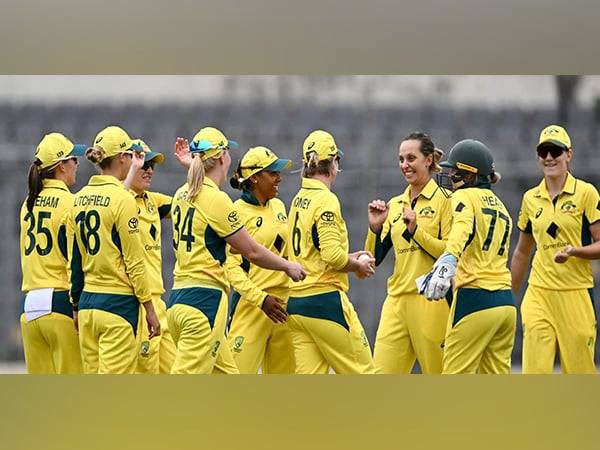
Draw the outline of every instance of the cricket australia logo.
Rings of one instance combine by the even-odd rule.
[[[543,208],[539,208],[536,212],[535,215],[536,220],[538,218],[542,215],[543,211]]]
[[[150,342],[148,341],[144,341],[141,343],[140,350],[140,356],[147,358],[149,356]]]
[[[242,345],[244,341],[244,337],[242,336],[237,336],[234,341],[233,351],[237,353],[240,353],[242,350]]]
[[[420,210],[419,213],[419,218],[430,219],[432,219],[435,213],[435,209],[434,211],[430,206],[426,206],[426,207]]]
[[[567,201],[561,205],[561,212],[565,214],[573,215],[577,213],[578,212],[577,207],[572,201],[569,200]]]

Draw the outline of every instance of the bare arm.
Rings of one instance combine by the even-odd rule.
[[[273,253],[263,246],[255,241],[249,234],[244,227],[237,232],[225,239],[228,244],[236,251],[242,254],[248,260],[252,263],[266,269],[282,271],[295,281],[301,280],[305,278],[306,274],[302,266],[294,262],[290,262],[279,256]]]
[[[569,257],[573,256],[589,260],[600,259],[600,220],[590,225],[589,229],[594,241],[593,243],[586,246],[578,247],[567,246],[563,250],[558,252],[555,256],[555,261],[559,263],[563,263],[567,261]]]
[[[512,290],[515,296],[519,293],[524,277],[528,267],[530,258],[535,241],[531,234],[520,232],[519,239],[511,260]]]

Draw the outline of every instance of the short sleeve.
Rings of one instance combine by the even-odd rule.
[[[207,215],[208,221],[211,227],[220,237],[224,239],[240,230],[243,226],[242,216],[241,215],[227,194],[223,192],[220,192],[216,195],[215,195],[211,204]]]
[[[527,199],[527,195],[524,195],[519,212],[517,226],[520,231],[528,234],[532,234],[532,229]]]
[[[587,193],[586,193],[584,209],[585,209],[585,214],[590,224],[592,224],[600,219],[600,197],[596,188],[593,185],[589,184],[587,186]]]

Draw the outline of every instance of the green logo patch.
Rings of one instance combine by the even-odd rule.
[[[140,350],[140,355],[147,358],[149,356],[150,342],[148,341],[144,341],[141,343]]]
[[[242,351],[242,345],[244,341],[244,336],[237,336],[234,341],[234,345],[233,350],[234,352],[239,353]]]

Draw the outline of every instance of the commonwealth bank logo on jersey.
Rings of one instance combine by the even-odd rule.
[[[234,341],[233,351],[237,353],[239,353],[242,351],[242,347],[244,340],[244,336],[237,336]]]

